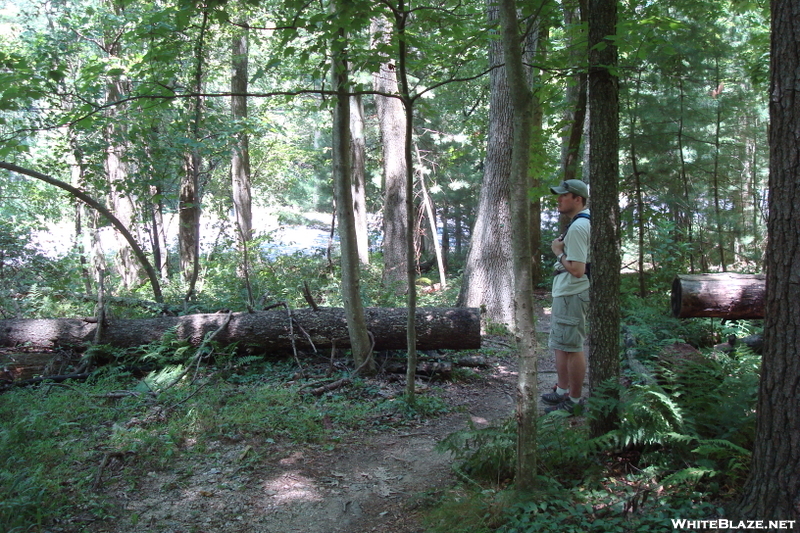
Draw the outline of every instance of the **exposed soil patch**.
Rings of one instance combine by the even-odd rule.
[[[363,432],[329,450],[320,446],[285,447],[272,443],[257,444],[242,442],[219,443],[204,463],[176,463],[170,472],[152,472],[135,482],[138,489],[135,493],[116,475],[112,462],[106,467],[107,475],[100,489],[117,501],[120,510],[113,519],[89,524],[82,531],[113,533],[130,533],[148,531],[163,533],[364,533],[368,532],[409,533],[422,531],[419,513],[427,498],[435,497],[454,483],[450,457],[435,450],[436,444],[456,430],[467,427],[469,420],[481,427],[513,415],[516,362],[513,358],[489,357],[490,367],[478,371],[482,377],[470,382],[443,385],[440,393],[453,408],[451,413],[434,419],[381,432]],[[60,531],[76,531],[71,523]]]

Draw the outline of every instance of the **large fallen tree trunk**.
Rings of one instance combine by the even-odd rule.
[[[240,348],[252,348],[264,352],[286,352],[294,348],[308,350],[335,347],[348,348],[349,342],[344,311],[340,308],[321,308],[316,311],[312,309],[262,311],[254,313],[233,313],[227,326],[228,314],[209,314],[109,321],[104,327],[101,343],[119,347],[132,347],[159,341],[166,332],[174,330],[176,336],[196,346],[200,345],[207,334],[218,331],[213,340],[223,346],[236,342]],[[417,348],[422,350],[439,349],[474,349],[480,347],[480,310],[473,308],[419,308],[416,312]],[[96,324],[83,319],[12,319],[0,321],[0,346],[34,346],[40,348],[67,347],[85,347],[94,341]],[[374,339],[376,350],[406,349],[406,334],[407,310],[403,308],[370,308],[365,310],[367,326]]]
[[[713,273],[715,274],[680,275],[675,278],[672,285],[671,304],[673,315],[678,318],[699,317],[719,317],[727,319],[759,319],[764,317],[765,275],[729,273]]]

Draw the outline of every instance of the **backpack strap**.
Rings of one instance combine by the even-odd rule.
[[[574,216],[569,225],[570,225],[577,220],[583,218],[588,219],[586,220],[591,220],[591,218],[589,213],[580,212]]]

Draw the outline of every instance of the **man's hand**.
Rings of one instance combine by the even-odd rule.
[[[564,253],[565,244],[561,238],[557,238],[552,242],[551,247],[552,250],[555,255],[558,256]]]

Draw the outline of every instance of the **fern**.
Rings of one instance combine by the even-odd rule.
[[[751,451],[744,448],[724,439],[709,439],[700,441],[700,445],[693,451],[696,453],[709,456],[713,454],[727,454],[731,452],[738,454],[745,458],[749,459],[751,455]]]
[[[744,448],[751,447],[755,432],[755,404],[757,396],[760,357],[747,348],[742,348],[732,355],[717,353],[707,354],[700,360],[673,365],[661,374],[670,393],[686,412],[691,413],[692,433],[703,439],[724,439]]]
[[[672,474],[663,479],[661,483],[664,487],[674,487],[678,485],[696,485],[699,481],[705,477],[712,477],[718,474],[718,471],[713,469],[698,467],[687,467]]]
[[[457,472],[471,479],[494,482],[498,484],[504,480],[513,478],[516,458],[516,428],[514,419],[508,419],[499,425],[481,429],[477,429],[472,423],[468,429],[451,434],[436,446],[437,451],[451,453],[455,460],[455,467]]]
[[[648,469],[653,480],[662,478],[665,485],[683,484],[690,485],[712,477],[734,483],[740,481],[746,473],[749,462],[750,452],[738,442],[726,438],[727,434],[742,434],[736,427],[711,431],[715,413],[723,412],[726,420],[735,418],[741,425],[746,418],[741,412],[752,405],[750,395],[728,390],[735,383],[749,380],[747,372],[738,372],[738,368],[747,367],[749,363],[720,360],[688,366],[673,375],[674,381],[662,379],[661,383],[633,385],[620,391],[620,400],[613,400],[608,397],[592,398],[589,403],[590,417],[597,408],[606,412],[613,409],[618,414],[620,423],[617,429],[577,446],[577,450],[594,455],[611,452],[637,451],[637,468]],[[689,371],[694,379],[701,375],[704,381],[696,382],[692,379],[692,386],[687,388],[685,382],[675,385],[687,377]]]
[[[248,356],[243,356],[236,359],[235,362],[236,366],[246,366],[254,363],[258,363],[263,362],[264,358],[260,355],[246,355]]]

